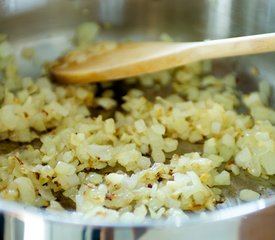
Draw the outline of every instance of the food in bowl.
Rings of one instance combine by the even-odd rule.
[[[210,62],[202,62],[144,76],[140,76],[111,83],[76,85],[64,85],[54,82],[45,74],[37,79],[22,77],[17,73],[15,61],[10,44],[3,38],[0,44],[0,66],[2,78],[0,89],[0,136],[2,148],[0,158],[0,195],[2,199],[20,202],[43,208],[58,210],[75,210],[87,215],[111,219],[133,219],[141,220],[148,216],[154,219],[185,215],[185,211],[214,210],[216,205],[224,201],[224,186],[230,186],[232,178],[244,172],[254,177],[267,179],[275,173],[275,166],[273,157],[275,150],[275,112],[269,106],[270,88],[267,82],[260,81],[258,90],[247,94],[241,92],[237,87],[236,76],[232,73],[219,77],[212,74]],[[86,42],[91,40],[98,29],[96,25],[89,22],[78,29],[79,43],[85,47]],[[241,199],[246,201],[258,199],[260,195],[250,189],[244,189],[240,193]],[[240,112],[241,107],[246,109]]]

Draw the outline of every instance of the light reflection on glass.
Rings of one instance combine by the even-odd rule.
[[[26,216],[24,219],[24,240],[46,240],[46,226],[44,221],[42,218],[34,216]]]
[[[224,38],[229,37],[229,35],[231,31],[231,18],[232,4],[232,0],[211,0],[210,3],[208,15],[208,24],[207,29],[208,27],[208,32],[215,38]]]
[[[98,3],[100,3],[99,9],[99,13],[101,21],[105,23],[119,24],[122,23],[123,19],[123,12],[125,3],[124,0],[102,0]]]
[[[4,0],[3,6],[4,6],[5,13],[10,14],[16,14],[22,12],[23,12],[40,7],[47,3],[47,0]]]

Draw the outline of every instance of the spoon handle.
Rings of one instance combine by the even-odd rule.
[[[142,42],[117,44],[112,48],[107,51],[104,51],[98,54],[90,55],[86,53],[84,60],[75,61],[83,58],[83,53],[76,54],[72,63],[70,57],[65,57],[53,64],[51,70],[54,76],[63,82],[80,83],[120,79],[167,69],[202,60],[262,53],[275,51],[275,32],[266,34],[208,41],[183,43],[151,42]]]
[[[196,44],[193,54],[195,54],[194,61],[208,59],[212,59],[226,57],[246,55],[262,53],[275,51],[275,33],[268,33],[266,34],[262,34],[250,36],[247,36],[232,38],[218,40],[214,40],[201,42]]]

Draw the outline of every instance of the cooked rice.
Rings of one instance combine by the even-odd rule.
[[[244,189],[240,191],[240,199],[243,201],[249,201],[247,202],[252,201],[258,199],[260,197],[259,193],[256,192],[249,189]]]
[[[244,95],[237,90],[235,76],[231,74],[219,78],[211,75],[211,62],[198,63],[171,70],[125,80],[121,84],[129,86],[127,92],[121,100],[117,99],[111,84],[99,87],[104,90],[101,94],[96,85],[61,85],[51,82],[46,76],[35,80],[28,78],[21,78],[17,75],[10,44],[4,40],[0,44],[0,68],[3,81],[0,86],[0,139],[25,144],[8,153],[1,153],[0,158],[0,195],[3,199],[21,202],[50,209],[74,209],[90,216],[141,220],[148,216],[155,218],[167,217],[182,214],[187,210],[213,209],[223,198],[222,187],[231,184],[230,177],[239,174],[241,170],[257,177],[267,177],[275,174],[274,160],[275,148],[275,112],[268,107],[269,87],[264,81],[260,83],[259,91]],[[78,42],[84,45],[84,40],[93,38],[98,30],[95,26],[86,24],[79,28],[81,37]],[[244,190],[240,193],[243,200],[251,200],[260,197],[255,193]],[[246,114],[238,113],[237,108],[244,103],[250,111]],[[164,87],[167,95],[152,97],[154,91],[161,92]],[[93,33],[83,33],[83,29],[93,27]],[[142,86],[139,90],[134,86]],[[190,151],[187,146],[193,146]]]

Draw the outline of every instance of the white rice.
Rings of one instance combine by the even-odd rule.
[[[259,92],[254,92],[244,96],[239,101],[234,74],[218,78],[210,74],[211,62],[193,64],[176,69],[125,80],[124,84],[138,82],[143,86],[143,90],[130,87],[121,104],[115,100],[113,91],[108,88],[98,97],[96,85],[59,85],[44,77],[35,80],[28,78],[20,79],[16,72],[10,45],[5,41],[0,44],[0,67],[4,80],[0,87],[0,139],[25,143],[24,147],[19,147],[9,153],[0,153],[0,198],[21,202],[51,209],[74,209],[91,216],[125,220],[131,218],[141,220],[148,216],[156,218],[184,215],[184,210],[214,209],[216,204],[222,200],[222,186],[230,185],[231,177],[245,171],[254,176],[267,178],[275,173],[274,161],[275,147],[275,112],[267,104],[270,93],[267,83],[261,83]],[[165,97],[148,98],[145,92],[151,86],[171,88],[171,94]],[[92,39],[98,30],[94,25],[84,25],[79,29],[81,37],[78,41],[83,45],[85,39]],[[258,198],[257,193],[243,190],[240,194],[242,200],[252,200]],[[237,113],[236,109],[242,102],[248,107],[250,113],[245,115]],[[202,148],[190,151],[186,149],[187,144],[202,144]],[[83,28],[94,28],[91,34],[83,34]],[[41,146],[33,143],[35,139],[41,140]],[[100,110],[98,115],[94,116],[95,109]],[[10,84],[19,80],[21,85]],[[69,203],[69,207],[64,203],[64,199]]]
[[[243,201],[247,201],[247,202],[259,199],[260,196],[259,193],[256,192],[249,189],[244,189],[240,191],[240,199]]]

